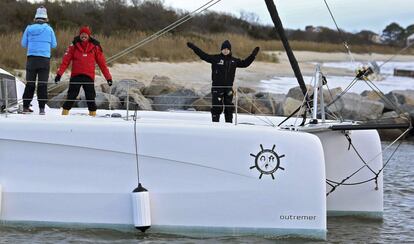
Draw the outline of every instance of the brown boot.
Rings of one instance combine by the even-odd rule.
[[[89,116],[95,117],[96,115],[96,111],[89,111]]]
[[[23,109],[22,113],[25,114],[29,114],[33,112],[33,110],[29,108],[23,108]]]
[[[65,115],[69,115],[69,110],[65,109],[62,110],[62,115],[67,116]]]

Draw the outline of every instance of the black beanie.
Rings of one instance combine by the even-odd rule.
[[[226,40],[222,43],[221,50],[228,48],[227,49],[231,50],[231,43],[227,40]]]

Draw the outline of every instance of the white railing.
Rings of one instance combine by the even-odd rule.
[[[261,113],[260,109],[255,105],[255,101],[265,101],[266,99],[259,98],[255,98],[251,99],[248,95],[242,92],[237,85],[232,86],[215,86],[212,88],[222,89],[229,88],[233,88],[233,99],[234,105],[212,105],[214,104],[206,105],[197,105],[199,108],[204,106],[209,107],[218,106],[224,109],[227,107],[231,107],[234,108],[234,124],[237,125],[238,123],[238,115],[240,111],[241,107],[239,105],[239,98],[245,97],[248,102],[250,102],[252,107],[255,107],[255,111],[260,112],[261,115],[267,115],[262,113]],[[3,111],[6,117],[11,110],[9,100],[17,101],[17,104],[13,104],[14,112],[22,112],[22,104],[24,100],[23,98],[10,98],[8,95],[9,93],[7,89],[8,85],[4,86],[5,88],[4,97],[0,95],[0,101],[4,101],[4,106]],[[130,110],[135,110],[138,104],[134,102],[130,101],[131,95],[131,88],[132,84],[128,81],[126,91],[126,97],[123,103],[123,107],[125,107],[126,113],[126,120],[130,120]],[[145,98],[153,100],[158,97],[185,98],[190,98],[194,99],[203,98],[207,100],[211,100],[213,96],[176,96],[165,94],[157,96],[147,96],[143,95]],[[180,107],[186,107],[192,105],[186,103],[180,104],[163,104],[151,103],[151,107],[160,107],[165,106],[170,108],[175,106]],[[80,102],[78,101],[87,102],[92,102],[96,100],[76,99],[70,100],[66,98],[57,99],[55,97],[52,102],[62,103],[67,101]],[[113,99],[109,96],[108,103],[108,110],[113,110]],[[91,84],[91,82],[71,82],[71,84],[76,84],[80,85]],[[109,93],[104,93],[107,94],[112,95],[112,87],[110,87]],[[52,94],[49,92],[48,95],[52,95],[54,97],[61,93]],[[50,82],[43,82],[49,85],[54,85],[54,83]],[[6,80],[1,77],[1,84],[3,84]],[[42,83],[42,81],[37,81],[37,84]],[[244,111],[246,112],[250,114],[250,111]],[[35,82],[33,81],[25,81],[28,82]],[[14,107],[18,104],[17,108]],[[48,100],[49,103],[52,100]],[[275,115],[273,112],[271,115]],[[52,89],[47,89],[50,91]],[[257,113],[254,115],[258,115]]]

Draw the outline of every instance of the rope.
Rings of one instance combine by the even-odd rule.
[[[247,96],[243,91],[239,90],[236,91],[238,91],[247,98],[247,99],[252,105],[256,109],[260,112],[258,113],[264,114],[255,104],[252,99],[249,99],[251,98]],[[265,120],[269,121],[268,122],[267,124],[273,127],[275,127],[275,126],[271,120],[266,116],[264,116]]]
[[[341,36],[341,41],[342,39],[343,44],[347,51],[349,56],[350,56],[351,62],[354,63],[355,61],[355,60],[350,49],[348,44],[346,40],[345,41],[345,36],[344,34],[339,27],[335,18],[326,0],[324,0],[324,2],[334,23],[337,29]]]
[[[404,52],[412,46],[414,45],[414,41],[413,43],[411,43],[405,47],[403,48],[398,52],[392,56],[383,63],[380,66],[379,64],[379,68],[380,68],[386,64],[387,63],[391,61],[397,56]]]
[[[137,108],[135,108],[134,116],[133,121],[134,119],[134,139],[135,151],[136,161],[137,177],[138,185],[140,184],[140,180],[139,163],[138,145],[137,132],[136,126],[137,124]]]
[[[376,155],[370,160],[367,162],[363,161],[364,165],[354,172],[349,176],[345,178],[340,182],[337,182],[332,180],[326,179],[326,183],[332,187],[330,191],[326,194],[328,196],[338,188],[338,187],[343,185],[343,186],[347,185],[349,186],[354,185],[358,185],[366,183],[375,180],[376,186],[375,190],[378,190],[378,186],[377,181],[378,177],[391,160],[398,149],[402,143],[402,138],[405,137],[408,132],[412,130],[412,126],[405,131],[391,143],[381,152]],[[344,183],[351,178],[359,172],[364,168],[369,166],[369,164],[384,152],[391,148],[396,142],[400,141],[399,145],[396,147],[390,156],[387,161],[383,166],[378,172],[378,173],[373,172],[376,176],[372,178],[364,181],[351,183]],[[357,151],[356,149],[355,147],[355,151]]]
[[[344,120],[341,114],[339,109],[336,104],[337,103],[334,103],[336,111],[337,111],[338,115],[335,114],[337,113],[332,112],[332,113],[337,120],[338,118],[339,116],[339,119],[342,123]],[[332,101],[334,100],[333,95],[330,88],[329,89],[328,83],[326,83],[327,89],[329,93],[330,97],[332,100]]]
[[[405,112],[388,98],[386,96],[370,79],[366,78],[366,81],[364,78],[364,80],[369,87],[386,103],[391,106],[394,110],[396,110],[400,112],[400,114],[404,114]]]
[[[221,1],[222,0],[210,0],[195,10],[189,13],[181,18],[150,36],[139,42],[133,45],[118,53],[107,59],[108,64],[132,52],[140,47],[145,45],[150,42],[160,37],[181,25],[195,17],[195,15],[199,14],[207,10]]]

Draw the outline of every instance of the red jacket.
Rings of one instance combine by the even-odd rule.
[[[93,81],[95,78],[95,62],[97,63],[107,81],[113,79],[106,64],[105,58],[101,47],[98,41],[92,38],[91,37],[85,49],[82,47],[80,38],[76,36],[71,46],[67,50],[63,58],[62,63],[57,73],[61,77],[72,61],[72,70],[71,77],[82,75],[88,75]]]

